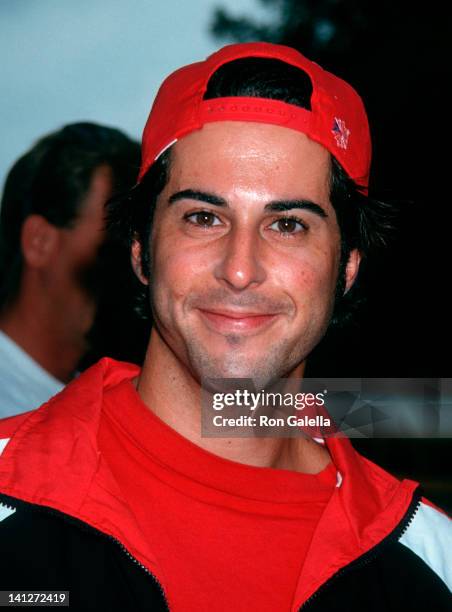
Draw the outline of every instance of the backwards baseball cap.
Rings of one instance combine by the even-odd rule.
[[[278,125],[304,133],[314,141],[324,146],[339,162],[350,178],[354,180],[363,192],[367,194],[371,155],[371,143],[368,122],[363,102],[355,90],[347,83],[308,59],[294,49],[286,46],[260,42],[228,45],[211,55],[206,60],[188,65],[177,70],[168,76],[159,89],[144,129],[142,141],[142,162],[138,182],[142,179],[149,168],[163,152],[178,140],[210,122],[225,121],[246,121]],[[242,58],[265,58],[276,59],[301,69],[309,76],[312,84],[311,110],[277,100],[257,97],[242,97],[238,96],[209,99],[204,99],[210,78],[223,65]]]

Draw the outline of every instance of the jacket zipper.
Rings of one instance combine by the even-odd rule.
[[[64,513],[48,506],[42,506],[21,500],[17,498],[11,497],[0,492],[1,496],[9,500],[9,504],[4,505],[13,504],[9,507],[17,507],[17,502],[19,502],[19,506],[31,507],[35,509],[39,512],[43,512],[53,515],[59,519],[90,533],[94,533],[99,537],[105,538],[114,542],[126,556],[144,571],[153,581],[158,587],[166,606],[168,612],[170,612],[170,608],[163,586],[156,576],[149,571],[148,568],[132,555],[122,542],[113,536],[98,529],[81,520]]]
[[[110,539],[117,544],[120,548],[126,555],[129,559],[139,566],[145,573],[151,577],[158,587],[165,602],[168,612],[170,612],[169,604],[164,590],[162,585],[160,581],[156,577],[156,576],[149,571],[146,566],[145,566],[129,552],[129,550],[123,545],[121,541],[114,537],[99,531],[99,533]]]
[[[348,572],[362,567],[374,560],[389,543],[400,538],[405,533],[415,516],[420,506],[422,493],[419,486],[413,493],[413,497],[403,519],[395,529],[372,549],[354,561],[339,570],[316,590],[299,608],[299,612],[303,611],[321,594],[334,582]],[[12,502],[18,501],[22,504],[34,507],[39,511],[50,513],[65,521],[90,532],[95,532],[100,537],[104,537],[114,542],[128,558],[141,568],[154,582],[158,586],[168,611],[170,612],[169,604],[164,590],[162,585],[155,575],[150,572],[140,561],[133,556],[120,540],[93,527],[83,522],[57,510],[46,506],[41,506],[6,496]]]
[[[333,583],[345,574],[365,566],[379,556],[386,545],[395,540],[399,540],[401,536],[405,533],[415,516],[419,508],[422,495],[420,486],[418,486],[413,493],[413,497],[403,518],[396,528],[382,540],[366,553],[339,570],[316,590],[299,608],[299,612],[303,611],[321,594]]]

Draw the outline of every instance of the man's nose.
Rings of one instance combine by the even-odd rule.
[[[216,279],[226,284],[231,288],[238,290],[246,289],[253,285],[259,285],[265,280],[266,274],[262,259],[262,247],[260,239],[256,234],[248,229],[234,229],[223,242],[219,260],[215,268],[214,274]]]

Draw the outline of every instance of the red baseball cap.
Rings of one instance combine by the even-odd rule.
[[[371,140],[366,112],[361,98],[350,85],[306,58],[299,52],[287,46],[260,42],[228,45],[209,56],[206,60],[188,65],[177,70],[168,76],[159,89],[144,129],[142,140],[142,162],[138,179],[140,181],[149,168],[164,151],[178,140],[194,131],[202,128],[205,123],[217,121],[247,121],[278,125],[299,131],[325,147],[338,161],[363,192],[367,194],[371,156]],[[219,67],[234,60],[251,57],[276,59],[301,69],[309,76],[312,83],[311,110],[277,100],[255,97],[226,97],[203,100],[209,80]]]

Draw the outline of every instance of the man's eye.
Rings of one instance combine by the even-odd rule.
[[[184,220],[195,225],[203,227],[211,227],[216,225],[220,225],[221,223],[217,216],[210,212],[204,211],[199,211],[184,216]]]
[[[294,234],[302,232],[308,229],[306,224],[300,219],[296,217],[284,217],[276,220],[269,226],[271,230],[284,234]]]

